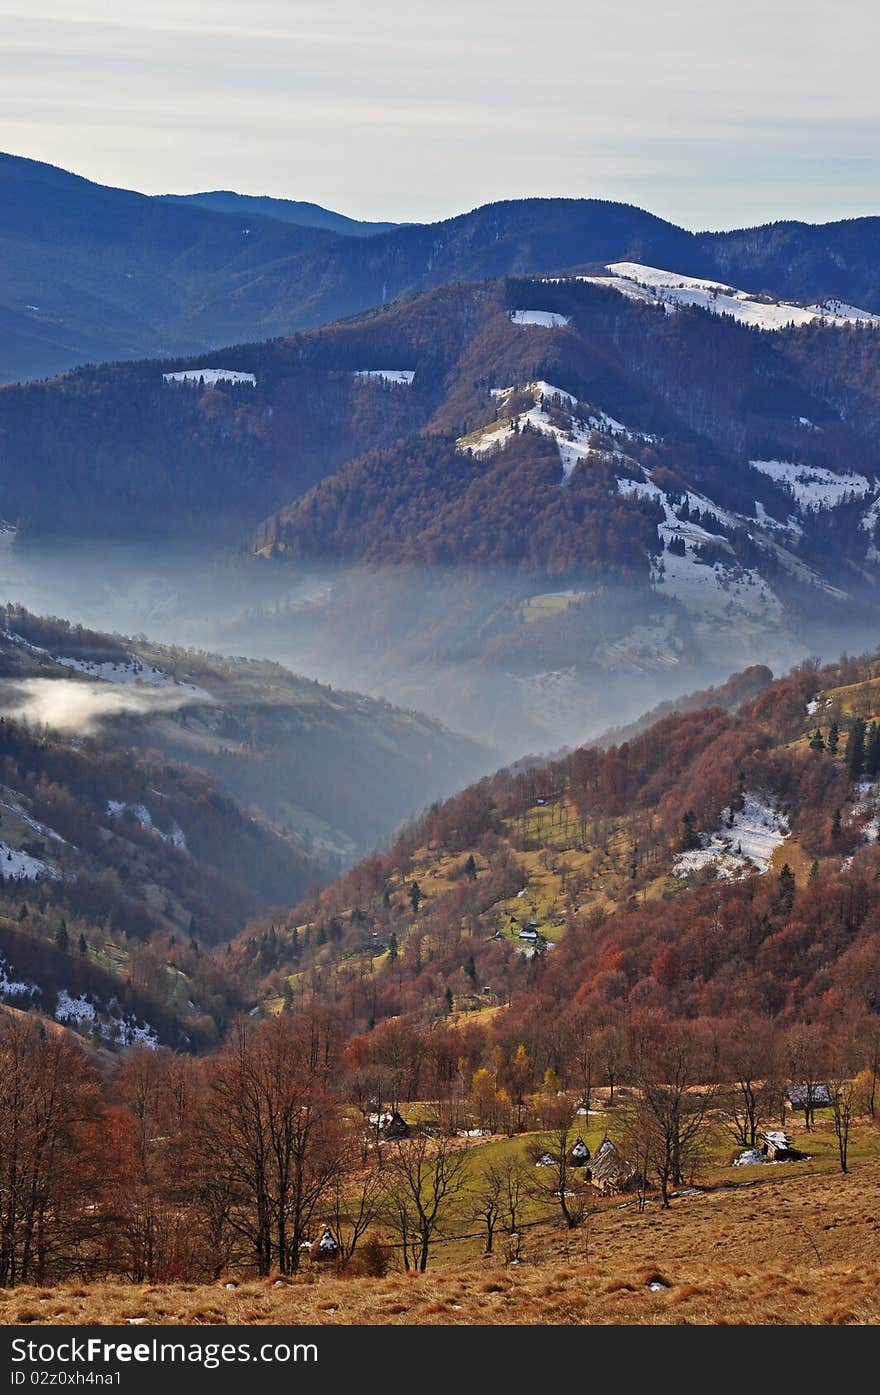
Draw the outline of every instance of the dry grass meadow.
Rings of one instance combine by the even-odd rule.
[[[880,1158],[868,1157],[845,1176],[825,1170],[808,1174],[768,1169],[738,1185],[677,1196],[666,1213],[652,1202],[641,1215],[635,1205],[603,1207],[591,1216],[585,1228],[568,1235],[552,1223],[529,1230],[519,1265],[504,1263],[502,1236],[497,1257],[444,1258],[439,1247],[425,1276],[391,1273],[385,1278],[346,1278],[315,1264],[292,1280],[247,1280],[227,1289],[226,1283],[134,1286],[121,1283],[18,1289],[0,1294],[0,1320],[6,1324],[264,1324],[876,1324],[880,1318]]]

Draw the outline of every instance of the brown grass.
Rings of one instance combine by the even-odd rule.
[[[880,1264],[878,1260],[880,1159],[861,1162],[847,1177],[832,1173],[782,1177],[675,1199],[667,1213],[651,1203],[642,1215],[632,1204],[596,1212],[584,1229],[569,1234],[549,1225],[529,1231],[520,1266],[478,1257],[447,1265],[439,1248],[426,1275],[392,1274],[383,1279],[337,1278],[331,1273],[310,1271],[277,1287],[272,1280],[246,1280],[228,1291],[222,1283],[199,1285],[74,1284],[0,1292],[0,1321],[7,1324],[125,1323],[129,1318],[145,1318],[148,1323],[255,1324],[267,1323],[364,1324],[596,1324],[736,1323],[741,1324],[874,1324],[880,1321]]]

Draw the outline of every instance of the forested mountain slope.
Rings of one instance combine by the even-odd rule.
[[[751,1017],[838,1036],[859,1027],[866,1042],[880,1006],[880,907],[877,836],[880,789],[880,661],[874,656],[822,668],[808,663],[754,696],[727,711],[718,706],[666,717],[621,745],[580,750],[548,766],[500,772],[436,808],[405,832],[388,855],[370,859],[283,919],[257,920],[234,947],[238,973],[269,1003],[331,1003],[350,1033],[363,1034],[365,1056],[378,1062],[405,1040],[414,1071],[430,1070],[431,1034],[454,1028],[478,1064],[496,1047],[508,1063],[523,1042],[536,1082],[547,1068],[565,1074],[575,1067],[558,1053],[581,1017],[594,1029],[623,1027],[639,1013],[689,1022]]]
[[[5,710],[77,739],[83,734],[100,738],[102,745],[193,766],[291,843],[292,871],[276,876],[269,861],[251,855],[245,845],[236,856],[248,885],[266,902],[289,899],[293,878],[304,888],[310,881],[327,876],[389,838],[401,822],[438,795],[459,787],[491,761],[490,752],[417,713],[299,678],[274,663],[234,659],[93,632],[60,621],[42,619],[10,605],[4,612],[6,630],[0,654]]]

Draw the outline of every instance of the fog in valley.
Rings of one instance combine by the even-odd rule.
[[[843,649],[860,650],[876,642],[866,625],[798,633],[701,620],[637,587],[576,586],[512,571],[451,569],[330,570],[297,563],[269,563],[192,547],[18,542],[0,554],[0,595],[38,614],[59,616],[87,627],[225,654],[275,660],[296,673],[426,713],[488,748],[485,767],[583,742],[669,698],[723,680],[733,671],[759,661],[779,672],[807,656],[834,657]],[[26,715],[60,728],[132,709],[131,702],[149,703],[153,711],[186,701],[172,691],[144,695],[76,683],[76,698],[28,689]]]
[[[81,736],[97,734],[103,721],[116,716],[150,716],[158,712],[174,712],[193,701],[193,693],[184,687],[170,688],[123,686],[99,681],[93,682],[45,678],[30,678],[10,683],[0,683],[0,711],[33,727],[47,727],[53,731]],[[204,693],[199,701],[212,701]]]

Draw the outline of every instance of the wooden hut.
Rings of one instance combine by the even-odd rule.
[[[760,1134],[759,1151],[766,1161],[782,1162],[803,1160],[806,1155],[793,1147],[790,1139],[786,1133],[780,1130],[770,1130]]]
[[[816,1083],[811,1085],[805,1084],[790,1085],[786,1090],[786,1099],[792,1109],[806,1111],[808,1107],[815,1109],[828,1107],[831,1102],[828,1085],[824,1083]]]
[[[603,1196],[615,1195],[635,1188],[636,1172],[632,1165],[625,1159],[610,1139],[606,1138],[593,1156],[590,1166],[590,1180]]]

